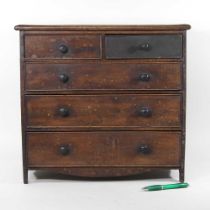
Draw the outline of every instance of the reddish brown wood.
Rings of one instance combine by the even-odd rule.
[[[181,99],[179,95],[137,95],[132,94],[128,95],[122,94],[123,95],[115,94],[114,95],[76,96],[26,96],[27,106],[27,122],[30,127],[34,127],[38,126],[43,127],[63,127],[61,126],[70,127],[89,127],[93,126],[98,127],[121,127],[119,126],[136,127],[180,127],[180,118],[181,112],[180,108]],[[147,107],[152,111],[151,116],[145,117],[140,115],[140,109]],[[64,108],[69,110],[69,116],[64,117],[60,115],[59,108]]]
[[[151,172],[153,170],[149,168],[129,167],[84,167],[73,167],[53,168],[45,168],[41,167],[43,168],[38,168],[42,170],[44,169],[47,170],[52,173],[56,173],[74,176],[88,178],[95,178],[97,177],[101,179],[102,178],[109,178],[127,176],[143,174],[147,172]],[[38,169],[36,168],[35,168],[36,170]]]
[[[177,31],[181,30],[181,31],[190,29],[191,27],[190,25],[186,24],[181,24],[177,25],[19,25],[15,26],[15,30],[20,30],[39,31],[86,31],[84,32],[91,31],[129,31],[129,32],[134,30],[138,31],[173,31],[173,30]]]
[[[61,36],[57,35],[48,35],[44,36],[38,35],[29,35],[25,36],[25,57],[27,58],[31,58],[35,59],[40,58],[69,58],[76,59],[80,58],[89,59],[99,59],[101,56],[101,45],[100,36],[92,35],[69,35],[65,36],[65,35]],[[65,45],[68,49],[67,53],[63,53],[59,51],[59,46],[62,46],[60,45]]]
[[[25,98],[24,89],[25,91],[25,81],[24,83],[25,71],[24,73],[25,64],[23,60],[24,56],[24,34],[22,30],[20,33],[20,90],[21,110],[21,122],[22,140],[22,152],[23,170],[23,181],[25,184],[28,183],[28,167],[27,158],[26,141],[26,119]]]
[[[181,157],[179,173],[179,178],[180,182],[184,182],[185,176],[185,148],[186,142],[185,144],[186,132],[186,41],[187,37],[186,36],[186,32],[183,32],[183,52],[185,56],[185,58],[183,62],[183,71],[182,76],[183,86],[182,103],[183,114],[182,115],[182,134],[181,143],[182,141],[181,150]]]
[[[83,91],[92,90],[160,90],[179,90],[182,88],[181,83],[181,63],[151,63],[147,64],[143,63],[136,64],[130,63],[112,63],[102,62],[100,63],[70,64],[26,64],[26,78],[25,82],[27,91],[58,91],[85,90]],[[150,77],[148,81],[142,81],[141,76],[146,73]],[[64,75],[68,77],[68,81],[63,83],[60,79],[60,75]]]
[[[141,166],[145,165],[150,166],[157,166],[166,165],[175,166],[179,165],[180,151],[180,138],[181,136],[179,132],[175,133],[169,132],[87,132],[73,132],[69,133],[28,133],[27,137],[28,139],[28,161],[30,167],[52,167],[89,166]],[[70,149],[70,153],[66,155],[60,154],[59,150],[62,145],[69,145]],[[139,151],[140,145],[148,145],[152,151],[148,154],[144,154]]]

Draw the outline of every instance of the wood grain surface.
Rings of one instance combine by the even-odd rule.
[[[120,63],[118,62],[114,63],[100,62],[102,63],[58,64],[31,64],[33,63],[26,64],[26,77],[25,82],[27,91],[60,91],[83,90],[85,91],[90,90],[100,90],[98,91],[107,90],[180,90],[182,87],[181,80],[182,68],[181,63],[132,63]],[[146,74],[150,76],[147,82],[141,79]],[[63,75],[69,79],[63,82],[60,78]]]
[[[49,96],[26,96],[27,118],[28,126],[33,127],[73,127],[114,127],[126,126],[129,127],[154,127],[152,128],[161,127],[175,127],[179,128],[181,125],[181,99],[180,95],[150,95],[128,94],[116,94],[112,95],[85,95],[63,96],[59,95]],[[150,116],[142,116],[140,112],[143,108],[148,108],[152,112]],[[62,117],[59,111],[62,108],[67,109],[69,113],[68,116]]]
[[[100,166],[140,166],[144,165],[151,166],[156,166],[167,165],[174,166],[179,165],[180,151],[180,132],[127,132],[124,131],[120,132],[80,132],[58,133],[60,132],[52,133],[27,133],[28,143],[28,162],[30,167],[50,167],[91,166],[97,167]],[[68,145],[70,149],[69,154],[65,155],[60,154],[59,150],[61,145]],[[140,145],[147,145],[151,150],[149,154],[144,154],[139,151]]]

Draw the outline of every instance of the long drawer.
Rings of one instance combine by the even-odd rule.
[[[126,131],[118,132],[111,131],[113,132],[71,132],[63,133],[57,132],[53,133],[43,132],[31,132],[27,133],[27,153],[29,167],[53,167],[90,166],[147,166],[178,166],[180,158],[180,146],[181,132],[130,132]]]
[[[111,63],[103,62],[99,63],[68,64],[26,64],[26,78],[25,82],[27,91],[57,91],[86,90],[179,90],[182,88],[181,81],[181,63],[141,63],[137,64],[133,63]]]
[[[32,95],[26,96],[27,118],[27,123],[29,127],[104,127],[118,127],[122,126],[133,127],[151,127],[155,128],[160,127],[175,127],[180,128],[181,124],[181,96],[174,94],[156,94],[152,95],[134,94],[113,94],[111,95],[52,95],[46,96]]]

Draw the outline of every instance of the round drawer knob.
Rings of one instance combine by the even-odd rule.
[[[139,76],[139,80],[145,82],[149,81],[151,79],[151,75],[148,73],[141,73]]]
[[[143,43],[141,44],[140,44],[138,49],[141,50],[145,51],[149,51],[151,49],[151,45],[148,43]]]
[[[61,44],[58,48],[61,53],[66,54],[68,51],[68,47],[67,46],[62,44],[62,46]]]
[[[59,148],[59,153],[64,156],[69,154],[70,152],[70,146],[68,145],[61,145]]]
[[[147,154],[151,153],[151,147],[150,149],[149,145],[140,145],[138,149],[138,152],[142,154]]]
[[[59,107],[59,112],[60,116],[65,117],[69,116],[70,112],[71,111],[67,108],[61,107],[60,109]]]
[[[152,110],[150,108],[146,107],[141,107],[143,108],[140,108],[138,112],[139,116],[146,117],[150,117],[152,114]]]
[[[68,82],[69,78],[69,76],[65,74],[60,74],[59,77],[60,81],[64,83]]]

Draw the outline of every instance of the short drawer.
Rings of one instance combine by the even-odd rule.
[[[179,166],[180,154],[180,148],[181,132],[146,132],[144,131],[140,132],[136,131],[132,132],[126,131],[118,132],[114,132],[54,132],[56,133],[45,132],[27,133],[27,149],[28,163],[29,167],[53,167],[90,166],[156,166]]]
[[[53,127],[80,127],[117,127],[150,127],[154,128],[159,127],[180,127],[181,105],[181,95],[150,95],[128,94],[116,94],[114,95],[74,95],[70,96],[68,95],[34,96],[36,95],[26,96],[27,118],[28,127]]]
[[[110,59],[133,58],[181,58],[182,56],[182,35],[107,35],[105,38],[105,54],[106,58]]]
[[[59,58],[80,59],[99,59],[101,56],[101,43],[100,36],[96,35],[26,35],[25,38],[25,57],[34,59],[39,58]]]
[[[177,90],[181,89],[181,63],[154,63],[148,64],[144,63],[140,64],[126,63],[109,63],[103,62],[101,63],[66,64],[26,64],[26,90],[31,91],[59,91],[82,90]]]

